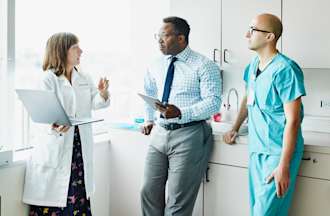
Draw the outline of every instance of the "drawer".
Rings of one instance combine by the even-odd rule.
[[[330,180],[330,154],[324,154],[320,153],[308,152],[305,151],[303,157],[300,168],[299,175],[302,176],[316,178]]]
[[[289,216],[329,216],[330,208],[330,181],[318,179],[303,177],[298,176],[297,180],[296,185],[295,191],[293,195],[292,205],[289,211],[290,211]]]
[[[243,167],[248,167],[248,145],[246,144],[236,144],[230,145],[225,143],[218,140],[218,141],[215,142],[212,154],[209,161],[213,163],[217,163],[219,164],[236,166]]]

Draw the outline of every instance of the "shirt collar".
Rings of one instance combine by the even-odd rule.
[[[79,77],[78,71],[77,71],[75,67],[74,67],[72,72],[71,79],[72,84],[76,82]]]
[[[260,70],[261,72],[266,70],[270,64],[274,61],[275,57],[276,59],[279,54],[279,52],[277,52],[265,65],[263,69],[264,70]],[[260,60],[259,56],[257,57],[256,66],[256,70],[259,68]]]
[[[192,51],[189,46],[186,46],[186,48],[176,55],[175,56],[176,58],[177,56],[178,60],[186,62],[191,54]],[[168,60],[170,60],[173,56],[171,55],[167,55],[166,58]]]
[[[78,73],[75,67],[74,67],[72,72],[71,79],[71,83],[72,83],[77,79],[79,74]],[[71,85],[67,79],[64,74],[62,74],[57,78],[60,79],[58,80],[65,81],[65,84]]]
[[[65,81],[66,79],[66,78],[64,74],[60,74],[62,75],[58,76],[58,79],[62,81]]]

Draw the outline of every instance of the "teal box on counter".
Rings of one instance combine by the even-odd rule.
[[[111,123],[110,126],[111,128],[122,129],[137,131],[140,131],[140,127],[142,127],[138,124],[126,123]]]

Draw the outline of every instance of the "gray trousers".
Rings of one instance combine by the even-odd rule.
[[[208,161],[213,145],[212,129],[208,123],[204,122],[199,124],[179,129],[173,131],[167,130],[157,125],[153,130],[151,136],[151,141],[146,159],[144,175],[144,183],[141,192],[141,196],[142,212],[144,216],[188,216],[192,215],[194,205],[203,176],[206,170]],[[168,197],[165,202],[165,190],[167,182],[167,191]]]

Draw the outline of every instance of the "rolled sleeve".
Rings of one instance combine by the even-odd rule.
[[[146,95],[152,97],[157,97],[157,88],[155,79],[154,79],[149,71],[150,70],[148,70],[144,78],[144,90]],[[145,111],[146,115],[145,117],[146,121],[154,121],[155,119],[155,112],[151,106],[145,103]]]
[[[213,114],[219,111],[221,104],[221,96],[222,92],[220,70],[216,64],[212,62],[208,62],[208,63],[204,65],[201,69],[200,76],[200,89],[201,101],[191,106],[187,107],[180,108],[181,112],[181,119],[183,122],[187,122],[199,120],[207,119]]]

